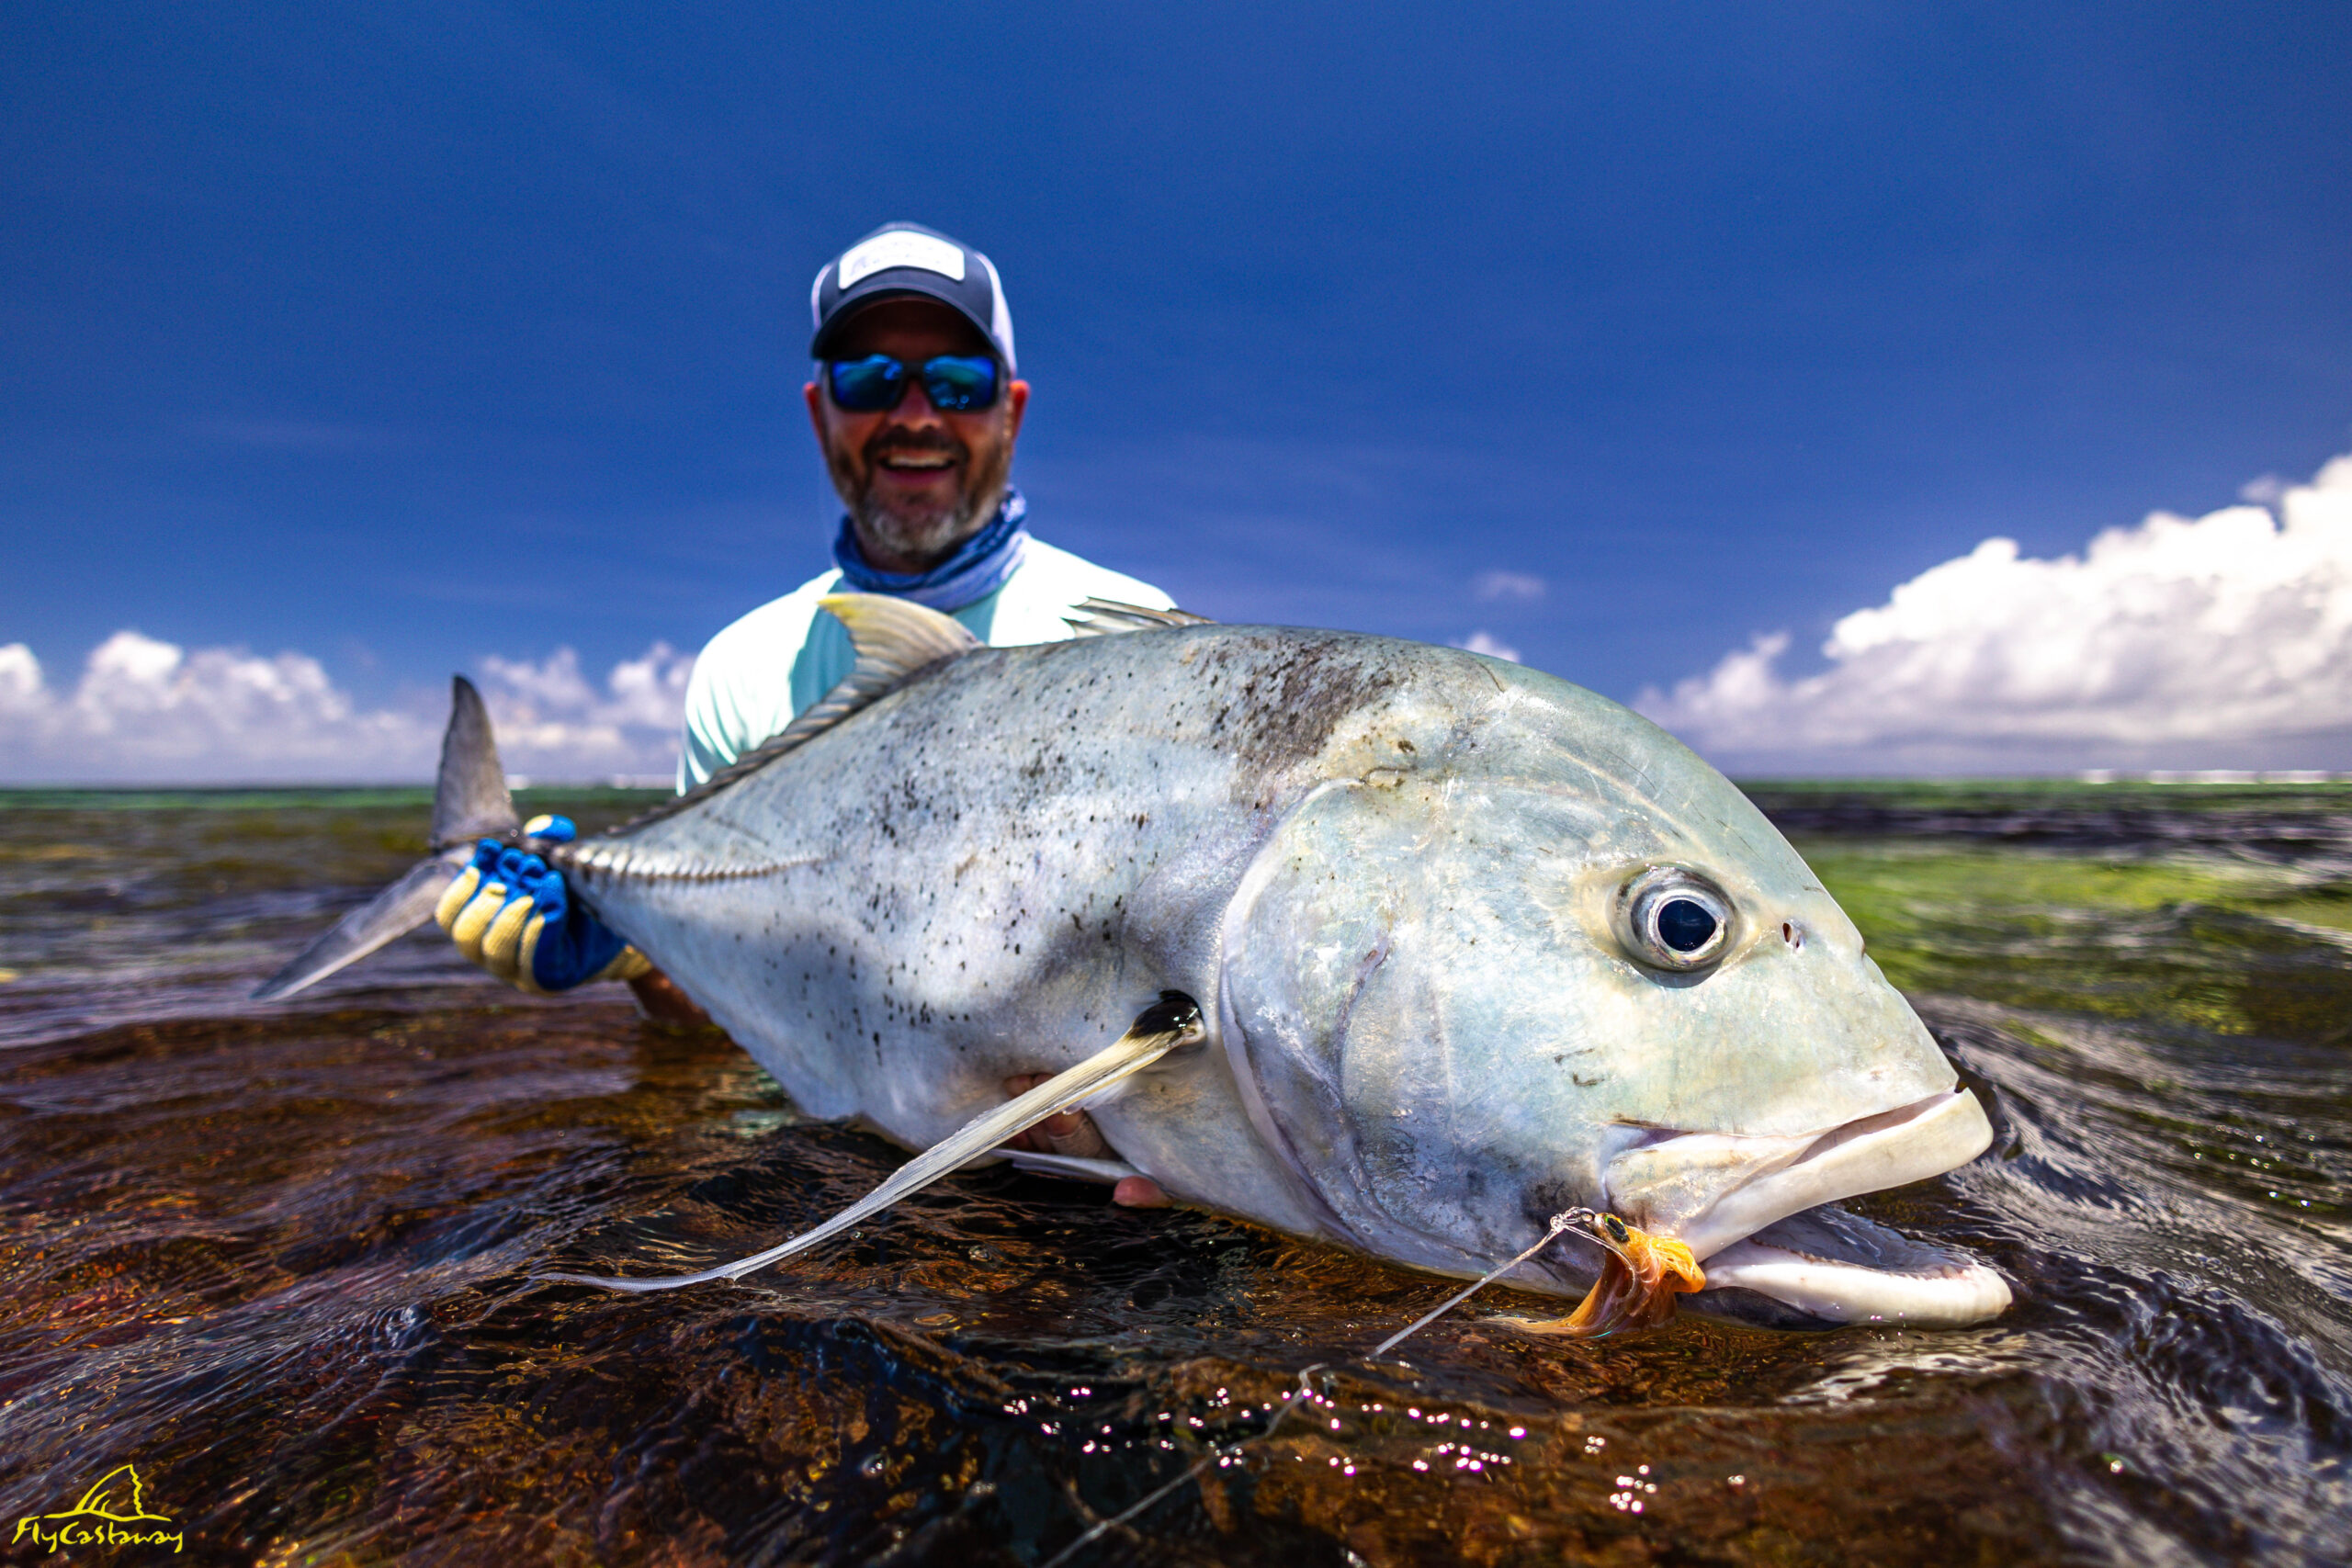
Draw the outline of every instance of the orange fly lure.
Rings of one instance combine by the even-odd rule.
[[[1490,1320],[1528,1333],[1589,1338],[1663,1324],[1675,1314],[1678,1296],[1705,1288],[1705,1274],[1686,1244],[1642,1231],[1610,1213],[1592,1214],[1587,1233],[1608,1253],[1598,1280],[1577,1308],[1566,1317],[1542,1320],[1506,1316]]]

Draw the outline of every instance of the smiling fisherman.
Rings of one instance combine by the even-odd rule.
[[[949,615],[990,646],[1062,641],[1074,634],[1065,619],[1090,597],[1167,609],[1173,603],[1158,589],[1053,547],[1027,532],[1025,502],[1008,479],[1031,389],[1016,377],[1013,331],[997,270],[985,255],[928,228],[895,222],[873,231],[819,271],[812,291],[814,378],[803,389],[812,426],[844,512],[833,547],[835,568],[741,617],[714,637],[696,660],[686,697],[678,790],[689,791],[779,731],[850,674],[855,657],[845,627],[817,606],[825,594],[850,591],[899,596]],[[522,989],[554,993],[596,979],[628,979],[650,1014],[672,1020],[701,1016],[683,992],[567,895],[560,875],[535,857],[487,844],[442,900],[435,918],[470,960]],[[1083,1113],[1067,1113],[1023,1136],[1041,1152],[1096,1156],[1107,1151]],[[1129,1178],[1116,1191],[1121,1202],[1165,1201],[1148,1179]],[[558,842],[574,836],[568,820],[540,817],[525,831]]]

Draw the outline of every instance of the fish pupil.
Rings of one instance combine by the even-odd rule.
[[[1694,900],[1679,897],[1667,902],[1659,910],[1657,919],[1657,931],[1664,943],[1678,953],[1692,953],[1704,946],[1714,935],[1719,924],[1714,915]]]

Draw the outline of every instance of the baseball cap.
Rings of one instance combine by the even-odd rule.
[[[967,317],[989,341],[1010,371],[1017,372],[1012,324],[996,269],[986,256],[935,231],[913,223],[893,222],[870,232],[820,269],[812,287],[811,304],[814,330],[809,351],[811,358],[824,359],[842,325],[858,306],[881,299],[918,296],[937,299]]]

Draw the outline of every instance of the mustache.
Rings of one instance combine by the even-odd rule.
[[[966,444],[944,432],[935,431],[922,432],[901,428],[886,428],[871,437],[863,448],[863,456],[870,466],[892,452],[915,453],[941,453],[959,461],[968,461],[970,454]]]

